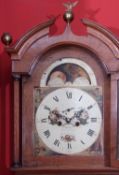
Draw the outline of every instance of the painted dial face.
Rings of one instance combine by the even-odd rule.
[[[63,88],[57,89],[51,92],[43,99],[38,108],[36,112],[36,120],[35,118],[36,128],[39,136],[46,146],[52,150],[53,151],[58,153],[70,155],[71,154],[76,154],[81,152],[89,148],[97,139],[99,135],[102,123],[102,115],[99,107],[97,103],[89,94],[84,91],[77,88],[69,88],[65,87]]]

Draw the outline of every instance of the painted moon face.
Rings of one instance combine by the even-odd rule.
[[[58,60],[53,63],[44,71],[40,81],[40,87],[46,87],[44,86],[55,87],[66,86],[70,84],[70,86],[75,86],[73,85],[80,86],[84,86],[91,85],[96,86],[97,84],[96,76],[95,75],[91,67],[86,63],[79,59],[73,58],[63,58]]]

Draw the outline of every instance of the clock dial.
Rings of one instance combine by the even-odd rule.
[[[51,92],[43,99],[38,108],[36,112],[36,117],[35,121],[36,125],[36,129],[38,133],[39,136],[45,145],[50,149],[55,152],[63,154],[75,154],[80,153],[85,150],[89,148],[97,139],[99,135],[102,124],[102,117],[99,105],[97,103],[88,93],[78,88],[71,88],[63,87],[65,88],[60,88],[55,90]]]

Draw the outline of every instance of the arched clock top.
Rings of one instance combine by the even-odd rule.
[[[22,48],[26,46],[28,47],[32,44],[37,40],[42,38],[43,37],[44,37],[49,34],[49,27],[54,24],[54,23],[56,19],[57,18],[53,18],[45,22],[34,27],[23,35],[14,45],[10,47],[6,47],[7,52],[11,54],[13,53],[17,53],[16,54],[20,52],[21,49],[22,51]]]
[[[49,28],[55,23],[56,19],[57,18],[53,18],[48,21],[35,27],[28,32],[22,37],[20,39],[14,46],[6,46],[7,51],[11,56],[13,63],[12,71],[13,73],[26,74],[30,75],[39,61],[39,58],[42,58],[42,54],[43,55],[51,49],[53,48],[55,50],[58,46],[62,47],[66,46],[71,45],[74,47],[81,47],[86,50],[84,51],[86,52],[90,51],[96,55],[97,59],[99,59],[106,73],[108,74],[112,72],[117,72],[119,68],[119,60],[118,62],[119,54],[119,42],[115,36],[105,28],[94,22],[87,19],[82,19],[82,24],[86,25],[87,31],[87,35],[83,36],[79,36],[73,33],[71,27],[71,25],[67,24],[64,33],[61,34],[56,36],[50,36],[49,33]]]
[[[95,22],[87,19],[83,19],[81,20],[84,25],[86,25],[88,34],[94,36],[99,39],[103,42],[110,48],[117,59],[119,59],[119,40],[113,35],[111,31],[110,31],[106,28]]]

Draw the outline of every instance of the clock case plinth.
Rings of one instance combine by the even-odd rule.
[[[14,96],[13,114],[14,120],[13,155],[14,153],[12,170],[17,174],[66,174],[108,174],[119,174],[118,149],[118,116],[118,109],[119,63],[119,42],[108,30],[94,22],[83,18],[82,23],[87,27],[87,35],[83,36],[78,36],[72,33],[70,25],[67,25],[64,33],[57,36],[49,36],[49,28],[54,24],[56,19],[54,18],[46,22],[35,27],[24,35],[13,47],[6,46],[6,51],[11,55],[12,63],[13,84],[14,88],[13,90]],[[104,102],[103,106],[104,124],[104,155],[93,157],[84,157],[80,158],[77,156],[70,157],[62,156],[62,158],[57,157],[53,158],[46,157],[34,158],[33,153],[33,142],[32,138],[33,120],[33,101],[32,93],[34,87],[39,85],[39,81],[41,77],[43,70],[55,61],[62,57],[72,57],[81,59],[92,67],[95,73],[99,86],[102,86]]]

